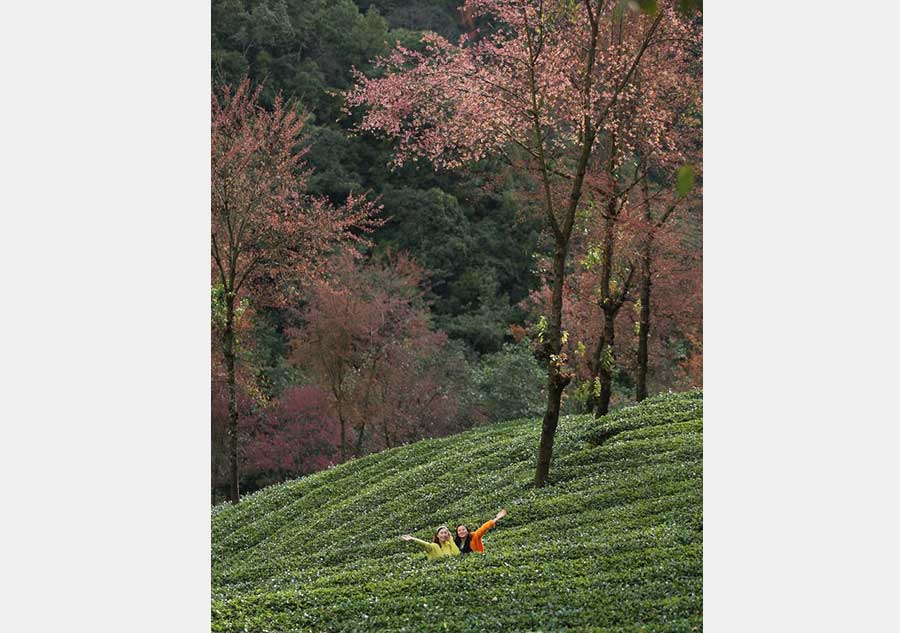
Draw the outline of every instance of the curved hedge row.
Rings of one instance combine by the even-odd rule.
[[[222,505],[212,509],[212,631],[565,631],[694,631],[702,628],[702,391],[655,397],[596,420],[587,415],[562,418],[557,435],[550,486],[537,490],[531,486],[541,421],[521,420],[491,425],[451,437],[425,441],[379,453],[249,495],[238,506]],[[508,508],[510,515],[485,537],[486,554],[432,561],[397,537],[405,531],[429,540],[437,524],[477,526],[502,507]]]

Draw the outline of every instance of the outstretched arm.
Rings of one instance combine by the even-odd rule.
[[[427,552],[436,547],[436,544],[427,542],[423,540],[419,539],[408,534],[405,534],[400,537],[403,541],[410,541],[414,542],[417,546]]]
[[[501,509],[493,519],[489,520],[480,526],[473,534],[474,538],[479,538],[483,536],[487,531],[494,527],[499,520],[506,516],[507,512],[505,509]]]

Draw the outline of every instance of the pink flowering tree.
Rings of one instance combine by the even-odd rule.
[[[316,385],[303,385],[289,388],[276,400],[257,414],[249,431],[245,452],[245,467],[248,475],[255,475],[265,483],[272,483],[320,470],[328,466],[331,457],[336,452],[337,438],[337,422],[332,415],[327,391]]]
[[[609,195],[608,170],[598,166],[604,160],[621,160],[621,155],[607,148],[620,126],[618,118],[635,95],[635,77],[648,50],[667,41],[681,39],[692,26],[673,3],[643,2],[646,11],[632,11],[629,3],[594,0],[467,0],[462,9],[467,19],[482,26],[452,43],[435,34],[425,35],[423,52],[398,47],[387,57],[379,61],[372,77],[356,74],[357,85],[348,95],[348,107],[365,106],[360,129],[384,135],[396,142],[396,164],[425,159],[437,168],[453,170],[488,156],[502,156],[532,180],[552,244],[551,301],[543,347],[547,370],[547,397],[534,483],[543,487],[548,478],[563,391],[573,377],[566,355],[562,353],[562,325],[563,291],[570,240],[586,185]],[[618,145],[627,146],[628,138],[617,138]]]
[[[302,135],[305,120],[292,105],[278,96],[271,111],[258,105],[261,87],[253,89],[246,78],[236,88],[225,86],[212,94],[211,149],[211,233],[214,312],[222,314],[219,335],[225,366],[229,416],[230,486],[229,501],[239,502],[237,372],[236,326],[241,306],[251,298],[277,304],[286,302],[300,282],[321,274],[324,257],[337,243],[361,239],[359,234],[370,231],[380,223],[375,217],[380,207],[363,196],[351,196],[340,206],[333,205],[327,199],[310,195],[305,191],[310,172],[305,162]]]
[[[341,461],[353,454],[361,456],[366,448],[381,449],[424,436],[443,434],[455,422],[457,406],[452,375],[443,359],[446,335],[432,329],[423,289],[424,271],[406,256],[395,256],[384,262],[362,264],[347,253],[332,259],[327,277],[312,284],[302,315],[303,327],[290,331],[296,362],[312,370],[316,381],[328,395],[331,414],[337,423],[338,454]]]
[[[598,230],[589,246],[589,252],[596,252],[595,264],[599,276],[596,287],[596,300],[603,326],[591,347],[592,383],[588,399],[589,407],[599,418],[609,410],[614,372],[619,363],[616,352],[616,317],[626,302],[634,301],[640,313],[638,325],[638,400],[646,396],[646,378],[648,358],[650,291],[654,242],[678,209],[684,208],[695,172],[693,164],[699,164],[700,134],[701,30],[683,24],[680,32],[672,31],[648,48],[633,80],[629,97],[616,104],[615,127],[609,130],[607,144],[608,159],[602,163],[608,184],[604,202],[594,205]]]
[[[650,354],[650,333],[651,313],[655,312],[655,325],[665,327],[663,315],[674,313],[685,317],[685,309],[672,309],[672,297],[666,295],[674,288],[680,288],[680,302],[700,306],[701,286],[699,257],[701,190],[698,184],[702,169],[702,55],[700,33],[650,53],[647,76],[637,83],[638,90],[635,108],[640,114],[636,119],[635,153],[643,157],[644,170],[640,175],[639,192],[634,201],[634,216],[640,224],[640,243],[637,255],[638,282],[637,303],[637,349],[636,400],[641,401],[648,396],[647,382]],[[679,330],[696,343],[699,339],[698,327],[684,319],[678,319]],[[654,280],[659,280],[661,309],[651,311],[651,297]],[[692,309],[696,325],[702,320],[698,310]]]

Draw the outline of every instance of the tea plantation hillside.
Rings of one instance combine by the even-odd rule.
[[[563,417],[557,434],[550,486],[538,490],[531,486],[541,421],[521,420],[491,425],[451,437],[425,441],[379,453],[249,495],[236,506],[215,506],[212,517],[212,631],[702,631],[702,391],[658,396],[596,420],[589,416]],[[510,514],[484,537],[486,553],[428,561],[419,549],[398,539],[405,532],[430,541],[437,525],[465,523],[474,529],[503,506]]]

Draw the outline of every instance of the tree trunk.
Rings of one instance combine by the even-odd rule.
[[[362,451],[365,431],[366,429],[366,424],[364,423],[358,430],[356,445],[355,450],[355,457],[362,457]]]
[[[599,417],[608,413],[612,387],[612,377],[614,364],[612,360],[613,355],[614,335],[614,323],[617,310],[611,308],[605,312],[604,322],[603,349],[600,354],[601,358],[599,366],[599,374],[601,390],[594,416]]]
[[[538,454],[538,461],[535,479],[535,487],[543,487],[547,482],[552,455],[555,435],[558,424],[560,410],[561,396],[565,386],[559,378],[555,368],[550,364],[548,371],[548,404],[543,421],[541,439]]]
[[[596,410],[599,400],[599,394],[595,392],[595,387],[598,383],[599,373],[604,343],[603,333],[598,339],[592,358],[590,368],[591,372],[590,377],[590,388],[586,404],[588,414],[592,413]]]
[[[636,399],[639,402],[647,398],[647,388],[646,383],[647,379],[650,305],[651,276],[650,241],[645,245],[641,275],[640,304],[641,303],[638,337]]]
[[[239,502],[238,443],[238,413],[236,400],[235,347],[234,322],[234,294],[226,291],[226,323],[224,333],[224,355],[226,364],[229,414],[230,472],[230,482],[229,501],[235,504]]]
[[[643,252],[641,274],[640,303],[641,308],[639,317],[638,334],[636,401],[640,402],[647,397],[647,389],[646,382],[647,378],[648,358],[651,275],[652,242],[654,234],[651,223],[652,221],[650,205],[648,178],[645,174],[642,186],[642,191],[644,207],[643,219],[647,224],[647,231]]]
[[[342,463],[346,458],[346,421],[343,415],[340,399],[338,402],[338,414],[340,429],[340,456]]]
[[[594,411],[596,417],[600,417],[608,412],[609,403],[611,395],[612,367],[611,359],[614,342],[614,323],[616,311],[618,306],[610,288],[613,259],[614,255],[615,227],[617,216],[617,201],[616,196],[612,195],[607,203],[606,220],[602,253],[601,284],[601,297],[600,306],[604,315],[604,330],[596,356],[599,361],[597,371],[600,381],[601,392]]]
[[[558,424],[562,393],[572,377],[566,371],[560,355],[562,345],[561,321],[562,311],[562,299],[567,251],[567,240],[558,239],[554,256],[552,290],[551,311],[544,348],[548,371],[548,396],[547,407],[543,421],[538,454],[538,460],[535,477],[535,487],[543,487],[547,482],[552,455],[555,435]]]

